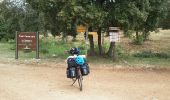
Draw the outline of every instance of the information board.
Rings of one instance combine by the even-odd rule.
[[[22,51],[27,52],[36,51],[36,58],[39,59],[39,33],[37,32],[16,32],[16,46],[15,59],[18,59],[18,51]]]
[[[21,50],[29,48],[34,51],[36,50],[36,32],[26,33],[27,32],[22,32],[17,34],[18,44],[18,50]]]
[[[118,42],[119,40],[119,32],[109,32],[110,42]]]

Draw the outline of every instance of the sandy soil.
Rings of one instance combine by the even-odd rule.
[[[65,65],[57,64],[53,67],[49,66],[35,64],[35,65],[20,64],[0,63],[0,100],[170,100],[170,71],[164,70],[155,70],[157,71],[149,70],[124,70],[108,69],[96,68],[94,65],[91,69],[91,74],[85,77],[84,76],[83,85],[83,90],[81,93],[78,88],[78,84],[71,86],[72,81],[66,78],[65,69],[66,71]]]

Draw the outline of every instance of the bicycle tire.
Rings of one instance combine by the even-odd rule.
[[[78,82],[79,86],[81,92],[83,88],[82,81],[82,75],[80,75],[78,79]]]

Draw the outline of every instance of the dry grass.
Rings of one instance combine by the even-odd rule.
[[[152,32],[150,36],[148,41],[144,42],[144,44],[142,45],[134,45],[132,44],[130,39],[122,37],[121,40],[120,45],[122,45],[128,52],[132,53],[136,52],[147,51],[149,50],[155,52],[169,52],[170,54],[170,30],[160,30],[158,33]]]

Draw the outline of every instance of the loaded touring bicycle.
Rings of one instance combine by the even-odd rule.
[[[90,73],[89,68],[89,66],[87,62],[86,63],[86,59],[85,55],[79,55],[80,51],[78,48],[73,48],[68,52],[72,55],[68,57],[67,60],[67,71],[66,69],[67,78],[69,78],[73,80],[72,86],[73,85],[77,82],[75,81],[78,81],[78,84],[79,86],[81,92],[83,88],[83,82],[82,84],[83,78],[83,76],[85,76],[89,74]]]

